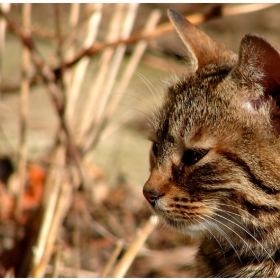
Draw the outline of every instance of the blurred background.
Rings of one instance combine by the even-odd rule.
[[[160,224],[156,227],[149,220],[151,213],[142,194],[142,188],[149,175],[149,155],[150,143],[145,137],[147,119],[161,103],[167,84],[188,71],[184,65],[184,47],[173,30],[166,13],[168,8],[177,10],[198,26],[214,39],[237,52],[242,37],[249,32],[259,33],[280,48],[279,24],[280,4],[123,4],[11,4],[3,3],[0,7],[0,64],[1,68],[0,137],[0,275],[9,277],[193,277],[195,272],[194,259],[198,241],[172,232]]]

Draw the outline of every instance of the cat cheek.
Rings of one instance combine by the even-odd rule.
[[[242,108],[243,108],[250,112],[251,113],[257,113],[255,109],[256,107],[250,102],[249,101],[245,102],[242,106]]]
[[[188,166],[181,166],[173,173],[174,175],[173,177],[176,183],[182,182],[178,185],[185,185],[184,182],[188,185],[187,180],[188,182],[188,177],[191,173],[193,170],[193,168]]]
[[[153,153],[150,153],[149,161],[149,165],[150,165],[149,171],[152,172],[152,171],[156,165],[156,158]]]

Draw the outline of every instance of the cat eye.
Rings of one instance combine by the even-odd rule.
[[[152,146],[152,150],[154,155],[157,156],[158,152],[158,143],[154,142],[153,142]]]
[[[201,149],[197,150],[189,150],[185,151],[185,152],[182,159],[182,165],[185,165],[190,166],[196,163],[204,157],[209,151],[208,149]]]

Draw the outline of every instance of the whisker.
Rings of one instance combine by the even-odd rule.
[[[240,211],[244,212],[249,215],[249,217],[256,221],[257,223],[258,221],[258,219],[254,216],[245,210],[240,207],[235,206],[222,203],[218,202],[215,201],[214,203],[218,205],[220,205],[234,208],[239,210]],[[261,230],[256,230],[260,233],[263,233],[268,234],[269,232],[269,230],[265,227],[263,227],[267,230],[266,231],[265,233],[264,231],[260,229]],[[251,221],[250,219],[244,216],[240,215],[243,219],[247,219],[247,220]],[[211,203],[213,203],[212,201]]]
[[[159,96],[159,94],[157,90],[154,86],[148,79],[138,72],[135,72],[135,73],[146,85],[149,89],[153,96],[156,102],[157,103],[155,104],[156,103],[152,102],[153,101],[149,99],[152,103],[156,108],[156,105],[157,104],[159,104],[159,103],[155,94],[153,90],[154,89]]]
[[[241,221],[237,219],[238,218],[231,216],[234,215],[235,215],[241,218],[242,218],[242,216],[236,213],[233,213],[233,212],[222,209],[216,207],[211,205],[207,205],[207,207],[210,207],[208,208],[213,209],[221,212],[224,213],[228,214],[228,215],[236,221],[240,223],[241,224],[242,224]]]
[[[242,211],[247,213],[252,219],[253,217],[253,219],[258,221],[257,218],[245,210],[240,207],[235,206],[223,203],[217,202],[214,203],[216,204],[229,207],[235,208]]]
[[[247,242],[234,230],[228,226],[216,219],[207,215],[204,215],[207,217],[212,220],[213,220],[218,223],[222,225],[238,236],[244,243],[253,254],[259,263],[261,262],[258,258],[254,251],[252,250]]]
[[[223,254],[225,260],[226,260],[225,255],[225,253],[221,244],[219,241],[212,232],[208,229],[206,225],[205,225],[201,222],[198,220],[195,221],[197,222],[203,226],[210,234],[217,242],[219,245]],[[208,224],[208,220],[202,217],[203,221]]]
[[[212,202],[214,201],[211,201],[212,205],[214,203],[217,205],[225,206],[227,207],[231,207],[243,212],[249,215],[249,217],[258,222],[258,219],[247,211],[243,209],[240,207],[227,204],[218,202],[219,201]],[[240,218],[241,216],[244,220],[244,218],[250,221],[251,221],[250,219],[244,216],[240,215]],[[237,213],[236,215],[238,215]]]
[[[225,260],[225,253],[221,244],[219,241],[212,232],[208,229],[206,225],[205,225],[197,219],[195,219],[191,217],[186,213],[184,213],[184,216],[186,216],[192,221],[196,221],[194,222],[198,223],[208,231],[212,237],[216,240],[220,247],[223,254]],[[203,221],[207,223],[208,225],[208,221],[202,217]]]
[[[206,219],[205,220],[209,225],[215,228],[216,228],[216,229],[227,241],[231,246],[235,252],[241,264],[242,264],[241,258],[240,257],[235,247],[230,238],[226,233],[226,232],[219,227],[218,226],[218,225]],[[209,218],[208,216],[204,214],[205,217],[208,218]]]
[[[131,109],[133,110],[141,113],[145,115],[148,119],[148,121],[151,121],[151,119],[150,115],[140,110],[133,108],[135,109]]]
[[[236,221],[240,223],[242,225],[241,221],[231,215],[234,215],[244,219],[244,218],[249,221],[250,221],[250,219],[239,214],[229,211],[222,209],[209,205],[208,206],[209,208],[220,211],[221,212],[226,213],[232,218]],[[261,235],[264,233],[261,230],[257,229],[254,227],[253,226],[254,232],[258,232],[259,235]]]
[[[131,94],[125,93],[118,93],[121,95],[127,96],[135,99],[145,105],[152,111],[152,108],[148,102],[138,97]],[[149,98],[144,95],[145,99],[149,100],[152,104],[152,102]],[[154,103],[153,105],[155,105]]]
[[[241,229],[245,232],[257,242],[261,247],[264,251],[269,257],[273,262],[276,266],[276,264],[272,257],[262,244],[249,232],[251,231],[249,231],[245,228],[236,223],[229,219],[223,216],[216,213],[215,214],[215,215],[222,218],[235,225]],[[219,208],[218,210],[220,210]]]

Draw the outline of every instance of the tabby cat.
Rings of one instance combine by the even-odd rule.
[[[252,33],[245,36],[240,45],[239,56],[229,50],[223,45],[215,42],[199,29],[173,10],[169,10],[168,15],[174,27],[185,45],[187,65],[189,72],[169,86],[165,100],[149,121],[149,137],[152,142],[150,154],[150,176],[145,184],[143,192],[155,214],[167,225],[179,232],[201,237],[201,243],[196,257],[198,277],[276,277],[280,275],[280,112],[280,53],[265,39],[259,35]]]

